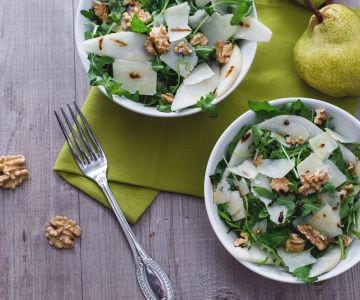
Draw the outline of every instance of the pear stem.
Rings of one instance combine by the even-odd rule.
[[[323,22],[323,16],[321,12],[314,6],[310,0],[304,0],[305,5],[306,5],[311,12],[313,12],[313,13],[316,17],[319,24]]]

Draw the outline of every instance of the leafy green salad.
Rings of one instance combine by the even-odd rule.
[[[271,37],[271,31],[255,18],[251,16],[253,9],[253,0],[245,0],[110,0],[100,1],[92,1],[91,9],[80,11],[88,20],[86,24],[89,30],[85,32],[85,40],[81,46],[87,52],[90,65],[88,72],[89,80],[92,85],[104,86],[109,97],[121,96],[149,107],[153,107],[162,112],[174,112],[189,108],[198,107],[212,115],[216,115],[216,109],[213,104],[214,98],[222,95],[231,87],[240,73],[242,65],[242,52],[236,40],[268,41]]]
[[[332,125],[332,117],[323,109],[313,109],[305,105],[300,99],[278,108],[266,102],[249,102],[250,109],[256,113],[259,121],[256,125],[245,125],[228,146],[223,158],[218,164],[215,172],[211,177],[218,214],[229,229],[237,234],[234,244],[243,260],[263,264],[273,264],[281,267],[301,281],[310,282],[316,281],[318,276],[332,270],[341,260],[346,258],[348,248],[354,240],[360,238],[359,194],[360,190],[360,144],[356,140],[338,133]]]

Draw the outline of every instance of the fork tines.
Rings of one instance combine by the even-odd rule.
[[[105,157],[103,151],[97,139],[91,129],[87,121],[84,116],[81,112],[77,104],[74,102],[74,110],[68,103],[67,106],[68,110],[72,120],[73,120],[74,124],[71,124],[70,118],[62,107],[60,108],[63,118],[66,122],[63,122],[58,113],[54,111],[56,117],[67,142],[72,153],[78,164],[80,164],[83,166],[97,160],[101,157]],[[74,127],[77,129],[76,131]]]

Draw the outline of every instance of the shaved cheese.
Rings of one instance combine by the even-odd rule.
[[[235,214],[235,213],[241,209],[244,209],[243,202],[243,200],[240,195],[238,191],[232,191],[230,194],[230,199],[228,203],[227,202],[228,207],[227,208],[227,212],[231,215]]]
[[[252,229],[252,230],[254,233],[258,233],[260,231],[261,233],[265,233],[267,230],[267,219],[264,219],[264,220],[256,222]]]
[[[241,178],[238,184],[238,188],[240,192],[241,196],[243,196],[249,193],[250,191],[247,184],[245,179],[243,178]]]
[[[213,70],[211,69],[207,63],[201,63],[192,71],[188,77],[184,79],[183,83],[186,85],[192,85],[200,82],[210,78],[215,74]]]
[[[170,42],[176,41],[184,38],[191,33],[191,29],[188,25],[189,14],[190,12],[190,7],[187,1],[177,5],[176,5],[166,9],[164,13],[165,20],[167,24],[168,28],[168,34]]]
[[[325,131],[335,140],[342,143],[356,143],[356,141],[355,139],[349,138],[334,131],[328,128],[325,128]]]
[[[237,212],[232,215],[231,216],[231,217],[233,221],[237,221],[245,218],[246,216],[245,208],[243,206],[242,208],[237,211]]]
[[[186,85],[183,83],[180,85],[174,98],[171,108],[174,112],[194,105],[199,101],[201,97],[206,97],[210,93],[214,91],[217,85],[219,73],[219,68],[215,64],[213,69],[214,75],[208,79],[202,81],[198,83],[190,85]]]
[[[189,17],[189,25],[194,29],[198,27],[202,21],[204,21],[205,18],[209,17],[205,10],[201,9],[199,10],[197,10],[194,15]]]
[[[184,39],[170,44],[169,52],[166,53],[161,55],[160,58],[164,63],[168,65],[171,69],[178,73],[183,77],[187,77],[194,68],[198,62],[198,58],[195,52],[195,50],[189,43],[186,39]],[[189,49],[193,52],[189,55],[185,56],[178,54],[174,51],[175,48],[180,42],[184,42]]]
[[[301,252],[287,252],[282,248],[277,248],[276,250],[278,254],[289,269],[290,272],[292,272],[298,268],[301,267],[315,263],[318,260],[312,256],[310,251],[309,250]]]
[[[108,56],[114,58],[137,61],[145,61],[150,60],[149,54],[145,51],[144,44],[145,39],[147,35],[131,32],[118,32],[91,39],[84,41],[82,45],[84,50],[89,53],[93,53],[100,56]]]
[[[318,197],[321,201],[323,205],[328,204],[332,207],[333,210],[340,209],[340,203],[341,199],[339,191],[334,193],[322,193],[318,194]]]
[[[236,167],[229,168],[229,171],[232,173],[248,179],[253,179],[257,176],[258,172],[257,168],[252,161],[248,160],[245,160],[243,163]]]
[[[328,173],[328,178],[329,176],[328,182],[329,182],[335,187],[337,187],[344,183],[346,181],[346,177],[337,167],[334,163],[329,160],[325,160],[324,163],[326,165]]]
[[[309,144],[311,148],[318,157],[323,160],[330,156],[330,155],[334,150],[338,148],[338,146],[336,142],[328,133],[324,132],[324,133],[318,135],[314,137],[309,140]]]
[[[256,245],[252,244],[250,248],[234,247],[231,252],[235,258],[239,259],[241,261],[245,261],[255,263],[262,263],[266,260],[266,264],[271,264],[273,260],[269,259],[267,254],[258,247]]]
[[[238,25],[238,29],[234,35],[233,37],[236,39],[242,39],[261,42],[266,42],[270,41],[272,34],[271,30],[255,18],[251,17],[246,17],[241,20],[240,25]]]
[[[230,25],[230,21],[232,17],[232,14],[221,15],[216,11],[200,28],[201,32],[208,38],[208,42],[209,46],[214,46],[217,41],[225,41],[229,39],[236,31],[238,27]]]
[[[229,183],[225,180],[222,180],[216,187],[213,195],[215,204],[220,204],[225,203],[230,201],[231,193],[230,187]]]
[[[308,220],[308,224],[317,230],[321,232],[329,237],[334,237],[340,234],[342,234],[342,229],[339,227],[341,222],[340,215],[340,210],[335,210],[335,212],[329,204],[325,204],[323,208],[321,209]]]
[[[323,132],[320,128],[308,120],[302,117],[293,115],[281,115],[269,119],[262,122],[258,125],[259,128],[268,130],[279,134],[283,136],[288,136],[296,138],[302,136],[306,142],[307,138],[311,138]]]
[[[195,0],[195,3],[197,7],[203,7],[207,4],[211,2],[211,0]]]
[[[282,178],[293,169],[295,165],[295,161],[290,161],[287,159],[265,159],[258,167],[258,172],[269,177],[274,178]]]
[[[215,93],[217,97],[220,96],[229,90],[229,89],[233,84],[236,80],[241,71],[242,65],[242,53],[240,48],[236,45],[234,45],[232,54],[228,62],[222,66],[219,79],[219,82]]]
[[[120,59],[115,59],[113,65],[113,76],[115,80],[121,83],[123,88],[127,90],[131,93],[139,92],[140,95],[152,95],[156,94],[157,77],[157,73],[153,69],[150,62],[142,62],[132,61]]]
[[[258,174],[255,179],[251,181],[251,192],[257,197],[264,203],[266,207],[272,202],[272,199],[269,199],[258,195],[255,190],[255,187],[261,187],[266,189],[270,191],[272,190],[270,184],[270,178],[267,177],[267,176],[260,174]]]
[[[326,166],[322,161],[322,160],[318,158],[318,156],[313,153],[308,156],[308,157],[298,164],[297,169],[299,176],[304,175],[307,173],[312,172],[327,170]]]
[[[286,206],[282,205],[273,205],[271,206],[267,206],[267,210],[269,214],[270,219],[273,223],[277,224],[281,224],[285,223],[287,215],[288,209]]]
[[[348,163],[356,164],[357,159],[353,152],[345,146],[339,142],[337,143],[342,155],[345,162]]]
[[[321,256],[317,261],[312,267],[309,274],[309,277],[315,277],[325,273],[333,269],[341,260],[341,251],[339,247],[333,247],[335,248],[328,249],[325,254],[325,255]]]

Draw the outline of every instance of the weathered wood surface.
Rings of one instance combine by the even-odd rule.
[[[73,34],[74,12],[78,1],[0,0],[0,153],[22,153],[27,156],[31,177],[30,182],[14,192],[0,191],[0,299],[143,299],[136,283],[132,258],[120,229],[112,213],[65,183],[50,171],[63,140],[52,113],[53,109],[75,99],[81,104],[88,90],[87,78],[75,50]],[[144,245],[165,268],[173,281],[177,299],[360,299],[359,277],[360,266],[355,267],[341,276],[323,283],[312,285],[290,285],[278,283],[263,278],[247,270],[230,256],[220,244],[211,230],[202,201],[190,197],[166,193],[162,193],[135,227],[136,234]],[[55,214],[64,214],[79,221],[83,229],[83,236],[73,251],[57,251],[48,245],[43,233],[46,222]],[[344,0],[341,2],[360,7],[359,0]]]

